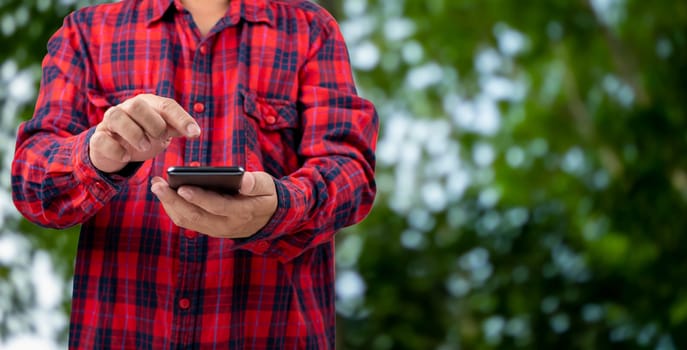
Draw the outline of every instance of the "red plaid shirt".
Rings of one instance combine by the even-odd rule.
[[[232,349],[333,348],[335,343],[334,248],[333,235],[339,228],[361,221],[371,208],[375,192],[373,173],[378,121],[372,104],[356,95],[345,44],[333,18],[314,4],[300,0],[232,0],[227,14],[204,39],[179,0],[126,0],[116,3],[84,8],[67,17],[62,28],[49,41],[34,118],[20,126],[12,172],[13,197],[17,208],[33,223],[58,228],[82,224],[75,270],[69,345],[79,349],[170,349],[211,348]],[[280,206],[267,226],[251,238],[239,240],[210,238],[175,226],[150,190],[150,179],[172,165],[241,165],[250,171],[265,170],[274,176]],[[117,175],[104,174],[95,169],[88,158],[88,139],[108,108],[140,93],[150,93],[175,99],[197,120],[203,131],[200,139],[175,139],[167,150],[154,159],[127,167]]]

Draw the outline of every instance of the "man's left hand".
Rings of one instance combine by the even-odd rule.
[[[239,193],[235,195],[223,194],[192,186],[183,186],[174,191],[165,180],[159,177],[153,178],[151,182],[151,190],[159,199],[167,213],[176,225],[194,231],[218,238],[246,238],[252,236],[267,224],[277,208],[278,202],[274,181],[270,174],[263,172],[246,172],[243,177]]]

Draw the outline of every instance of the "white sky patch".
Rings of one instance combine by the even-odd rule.
[[[403,46],[401,50],[401,54],[405,62],[411,65],[417,65],[423,60],[424,56],[424,50],[422,46],[416,41],[413,40],[406,42]]]
[[[505,55],[509,57],[515,56],[525,51],[529,45],[527,37],[520,32],[511,28],[507,25],[503,23],[497,23],[494,28],[494,33],[497,39],[499,50]]]
[[[17,262],[19,260],[22,253],[29,250],[28,243],[25,238],[14,233],[7,232],[3,232],[0,236],[0,265],[10,265]]]
[[[562,161],[561,168],[568,173],[572,174],[581,175],[587,170],[587,162],[584,153],[581,148],[575,147],[567,152],[564,156]]]
[[[496,154],[493,147],[489,144],[482,142],[480,142],[473,147],[473,159],[476,164],[481,167],[488,167],[492,165],[496,157]]]
[[[0,347],[5,350],[24,350],[31,349],[52,350],[56,350],[60,348],[52,340],[38,337],[36,335],[28,334],[21,334],[23,335],[18,335],[11,338],[4,344],[0,343]]]
[[[61,301],[62,297],[62,282],[57,278],[57,274],[52,268],[52,263],[51,258],[47,252],[37,252],[35,256],[33,265],[31,271],[32,281],[35,287],[36,294],[39,307],[49,309],[57,307]]]
[[[663,38],[658,39],[656,43],[656,52],[659,57],[663,59],[666,59],[670,57],[674,50],[672,42],[667,38],[663,37]]]
[[[480,51],[475,57],[474,64],[476,70],[480,73],[484,75],[490,75],[495,73],[502,67],[503,63],[503,59],[497,51],[492,48],[488,48]]]
[[[605,76],[602,82],[602,86],[610,96],[614,98],[622,105],[627,108],[631,107],[635,100],[635,94],[633,88],[628,84],[621,80],[617,77],[611,74]]]
[[[522,166],[526,159],[526,155],[523,149],[519,147],[510,147],[506,153],[506,160],[509,165],[514,168],[518,168]]]
[[[406,76],[406,83],[411,89],[418,90],[423,90],[428,88],[441,82],[444,75],[444,72],[441,66],[434,62],[431,62],[411,69]]]
[[[359,42],[370,36],[375,29],[377,20],[374,17],[362,15],[346,20],[340,22],[340,29],[344,38],[348,45],[351,45]]]
[[[446,282],[446,286],[449,292],[452,296],[460,298],[466,295],[470,292],[472,286],[469,280],[458,274],[452,274],[447,278]]]
[[[348,0],[343,2],[343,10],[347,17],[352,18],[358,17],[366,12],[367,8],[367,0]]]
[[[379,48],[373,42],[369,41],[364,41],[359,44],[353,47],[351,58],[351,62],[354,67],[362,71],[369,71],[377,67],[379,63],[381,54]]]
[[[478,201],[481,206],[485,208],[493,208],[498,202],[500,198],[500,193],[496,189],[492,188],[487,188],[479,194]]]
[[[424,236],[421,231],[411,229],[404,231],[401,235],[401,242],[402,246],[408,249],[412,249],[413,250],[422,248],[425,240]]]
[[[413,35],[416,31],[416,27],[413,21],[409,19],[405,18],[392,18],[387,20],[384,24],[384,32],[386,39],[390,42],[396,42],[404,40]]]
[[[440,212],[446,209],[448,201],[447,194],[443,185],[436,181],[432,181],[423,185],[421,190],[422,196],[423,201],[426,208],[433,212]]]
[[[25,103],[29,101],[33,100],[35,94],[34,87],[34,80],[31,74],[28,70],[23,70],[17,74],[9,81],[8,92],[8,98],[17,102],[18,103]]]
[[[590,0],[593,9],[602,22],[607,25],[612,26],[616,26],[624,19],[625,15],[624,10],[626,7],[623,0]]]
[[[52,267],[53,263],[49,254],[43,251],[36,252],[32,261],[30,259],[30,243],[23,237],[17,234],[5,231],[0,236],[0,264],[6,265],[10,258],[11,274],[9,280],[10,285],[17,290],[32,290],[35,294],[36,302],[23,312],[31,322],[30,329],[25,329],[18,323],[13,323],[10,318],[9,326],[11,330],[11,336],[0,344],[0,349],[56,349],[64,347],[55,343],[58,336],[65,328],[68,322],[60,307],[63,300],[63,282]]]
[[[16,74],[18,70],[18,67],[15,61],[10,59],[10,60],[5,61],[0,68],[0,80],[4,81],[8,81],[13,78]]]
[[[453,144],[457,144],[457,141],[451,138],[451,131],[452,127],[449,122],[443,119],[439,119],[426,123],[430,132],[424,140],[425,145],[424,146],[428,154],[433,157],[439,157],[448,152]]]
[[[451,174],[447,179],[446,189],[448,198],[453,201],[457,201],[460,200],[471,183],[471,177],[467,171],[463,170],[460,170],[456,172]]]
[[[336,257],[337,268],[354,268],[363,249],[364,242],[360,235],[354,234],[346,234],[337,242]]]
[[[403,143],[405,138],[406,133],[412,121],[407,117],[396,114],[392,114],[386,119],[383,137],[379,140],[377,151],[378,162],[384,165],[392,165],[398,162],[401,156],[400,151],[399,144]]]
[[[496,76],[490,76],[484,75],[479,80],[483,92],[495,100],[500,101],[509,101],[518,102],[524,100],[527,93],[524,81],[518,81],[508,78]]]
[[[492,344],[496,344],[500,342],[503,333],[505,328],[506,322],[504,318],[500,316],[491,316],[483,322],[482,328],[487,341]]]
[[[444,106],[450,108],[448,111],[453,118],[453,120],[460,129],[475,132],[482,135],[490,136],[495,134],[500,129],[501,123],[501,114],[495,100],[486,95],[480,95],[474,101],[455,99],[452,101],[454,105]]]
[[[341,299],[345,301],[361,298],[364,294],[366,289],[366,284],[358,272],[351,270],[337,272],[336,289],[336,295]]]

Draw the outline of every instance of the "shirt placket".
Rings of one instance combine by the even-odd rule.
[[[203,297],[202,278],[204,258],[207,254],[207,237],[191,230],[181,229],[179,252],[180,265],[179,278],[176,301],[177,315],[175,324],[178,331],[177,337],[179,348],[193,347],[197,342],[198,333],[202,317],[202,307]],[[184,163],[191,166],[207,165],[208,144],[211,140],[209,133],[213,102],[210,86],[211,82],[211,53],[209,49],[213,37],[208,37],[195,46],[190,67],[190,79],[187,83],[188,88],[186,103],[184,107],[197,122],[201,129],[201,137],[192,139],[187,138],[185,142]]]

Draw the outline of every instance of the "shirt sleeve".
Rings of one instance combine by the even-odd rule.
[[[63,26],[48,41],[48,52],[43,61],[41,84],[33,118],[21,124],[18,130],[14,159],[12,166],[12,195],[16,208],[29,220],[44,227],[65,228],[85,222],[104,206],[117,192],[124,179],[101,173],[91,164],[88,153],[88,142],[98,118],[97,108],[89,102],[87,86],[87,44],[74,20],[75,14],[66,18]]]
[[[329,17],[329,21],[311,46],[307,61],[300,71],[300,94],[298,103],[301,107],[302,139],[299,149],[299,155],[304,161],[303,166],[290,176],[275,180],[279,202],[277,211],[266,226],[250,240],[270,240],[267,254],[275,254],[284,261],[293,259],[309,248],[331,240],[338,229],[360,222],[371,210],[376,191],[374,176],[375,152],[378,130],[378,116],[372,103],[358,96],[354,85],[347,48],[334,18]]]

